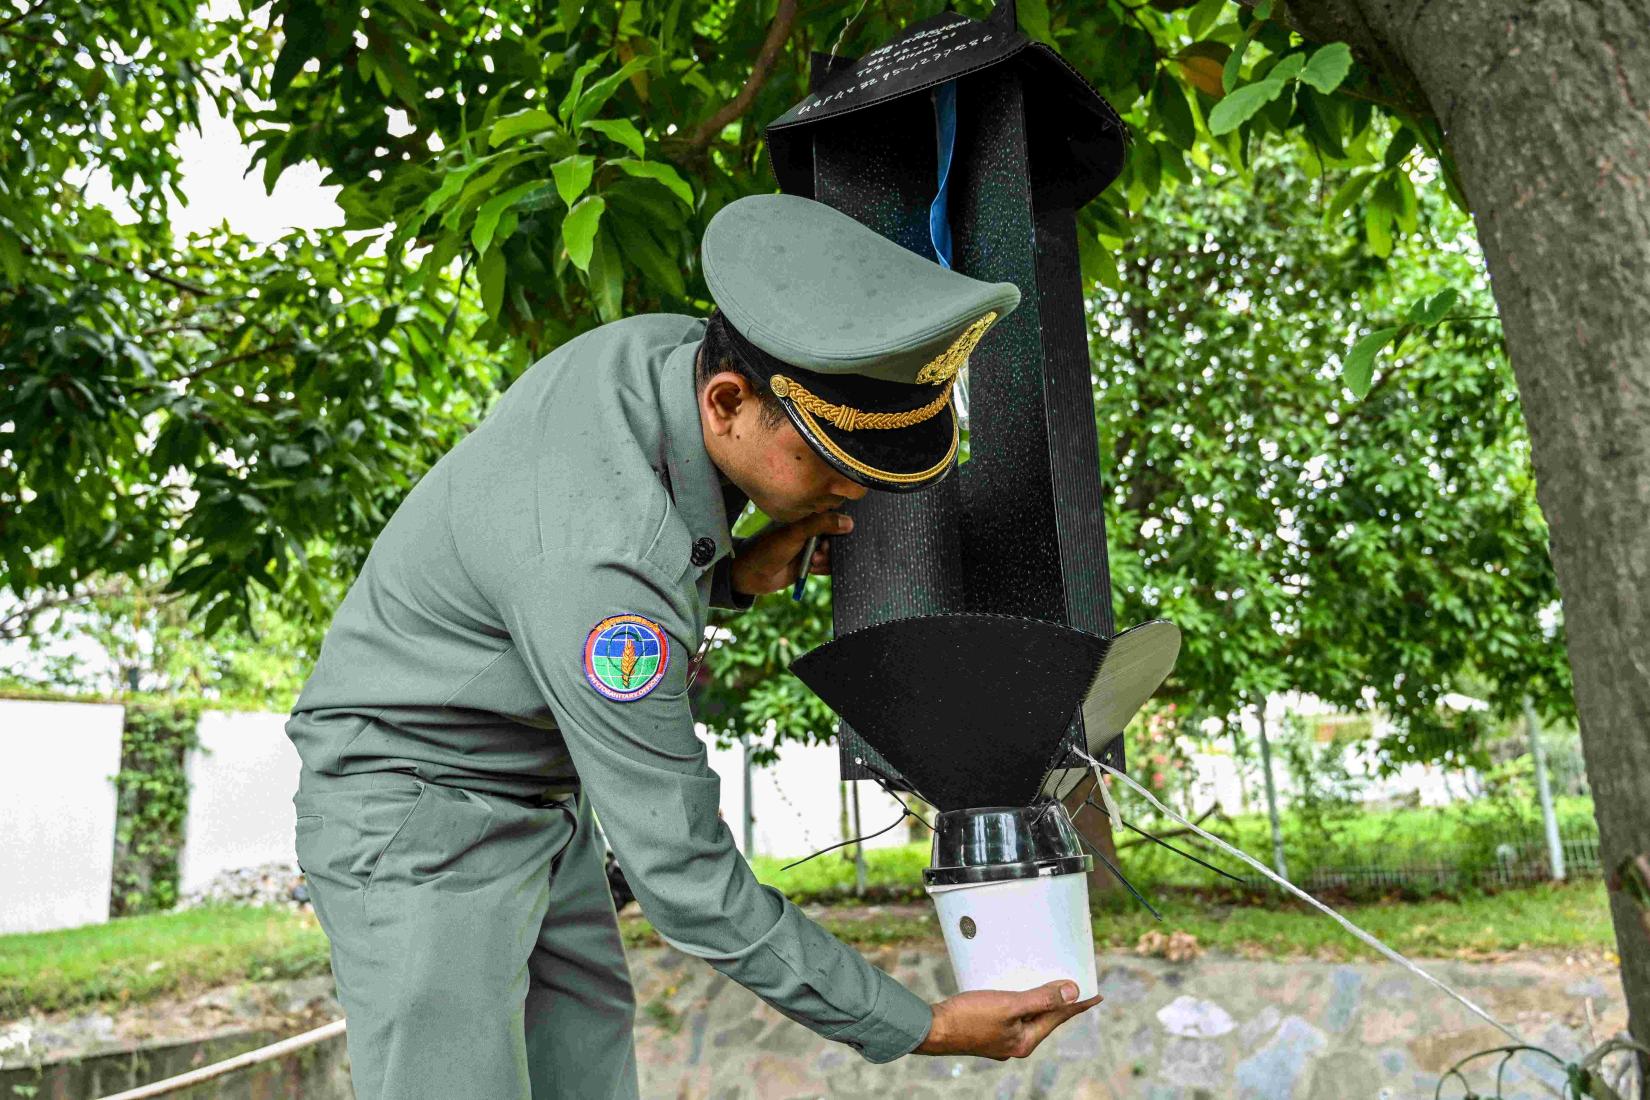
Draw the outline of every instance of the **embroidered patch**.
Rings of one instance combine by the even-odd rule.
[[[662,627],[654,621],[635,614],[620,614],[603,619],[589,633],[584,648],[584,670],[587,680],[598,693],[613,701],[626,702],[639,700],[654,690],[663,679],[670,653],[669,639]]]

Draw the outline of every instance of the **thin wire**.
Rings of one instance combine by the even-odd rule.
[[[1240,885],[1249,885],[1245,880],[1174,846],[1162,839],[1140,828],[1132,823],[1118,817],[1113,819],[1116,823],[1161,846]],[[1105,808],[1093,802],[1092,796],[1085,799],[1084,805],[1091,807],[1110,817]]]
[[[873,781],[877,782],[880,788],[904,808],[908,814],[916,819],[933,833],[936,829],[919,814],[912,810],[908,806],[891,787],[892,778],[860,756],[856,756],[854,760],[855,764],[872,773]]]
[[[785,866],[780,871],[787,871],[819,856],[854,843],[875,838],[887,833],[903,822],[910,811],[905,809],[900,816],[889,826],[875,833],[859,837],[852,838],[815,852],[810,855]]]
[[[1470,1000],[1424,970],[1325,904],[1268,868],[1257,860],[1177,814],[1164,805],[1148,790],[1123,773],[1079,750],[1075,749],[1096,769],[1101,769],[1119,778],[1143,797],[1160,812],[1254,868],[1270,879],[1330,917],[1361,941],[1374,948],[1386,957],[1439,989],[1519,1044],[1526,1042],[1518,1034],[1498,1021]]]
[[[1100,850],[1100,849],[1079,832],[1078,837],[1104,865],[1113,876],[1128,889],[1135,899],[1147,908],[1160,923],[1164,919],[1162,915]]]

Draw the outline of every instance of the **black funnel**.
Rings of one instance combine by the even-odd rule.
[[[991,806],[1020,806],[1033,802],[1065,750],[1063,744],[1075,712],[1096,689],[1136,696],[1142,678],[1152,678],[1141,703],[1169,671],[1131,661],[1123,682],[1106,673],[1107,656],[1117,641],[1064,625],[1015,616],[969,612],[920,616],[890,621],[848,633],[796,659],[790,669],[897,770],[916,793],[941,810]]]

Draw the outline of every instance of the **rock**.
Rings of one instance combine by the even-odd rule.
[[[274,862],[255,867],[231,869],[219,873],[202,888],[182,895],[177,909],[188,909],[209,904],[233,904],[301,910],[309,908],[310,898],[302,872],[294,863]]]

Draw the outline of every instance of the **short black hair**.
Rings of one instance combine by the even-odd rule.
[[[717,310],[709,319],[695,367],[696,393],[701,393],[711,376],[722,371],[732,371],[741,375],[748,381],[760,404],[762,426],[770,430],[777,427],[788,418],[780,400],[772,391],[767,381],[736,355],[725,330],[726,318]]]

